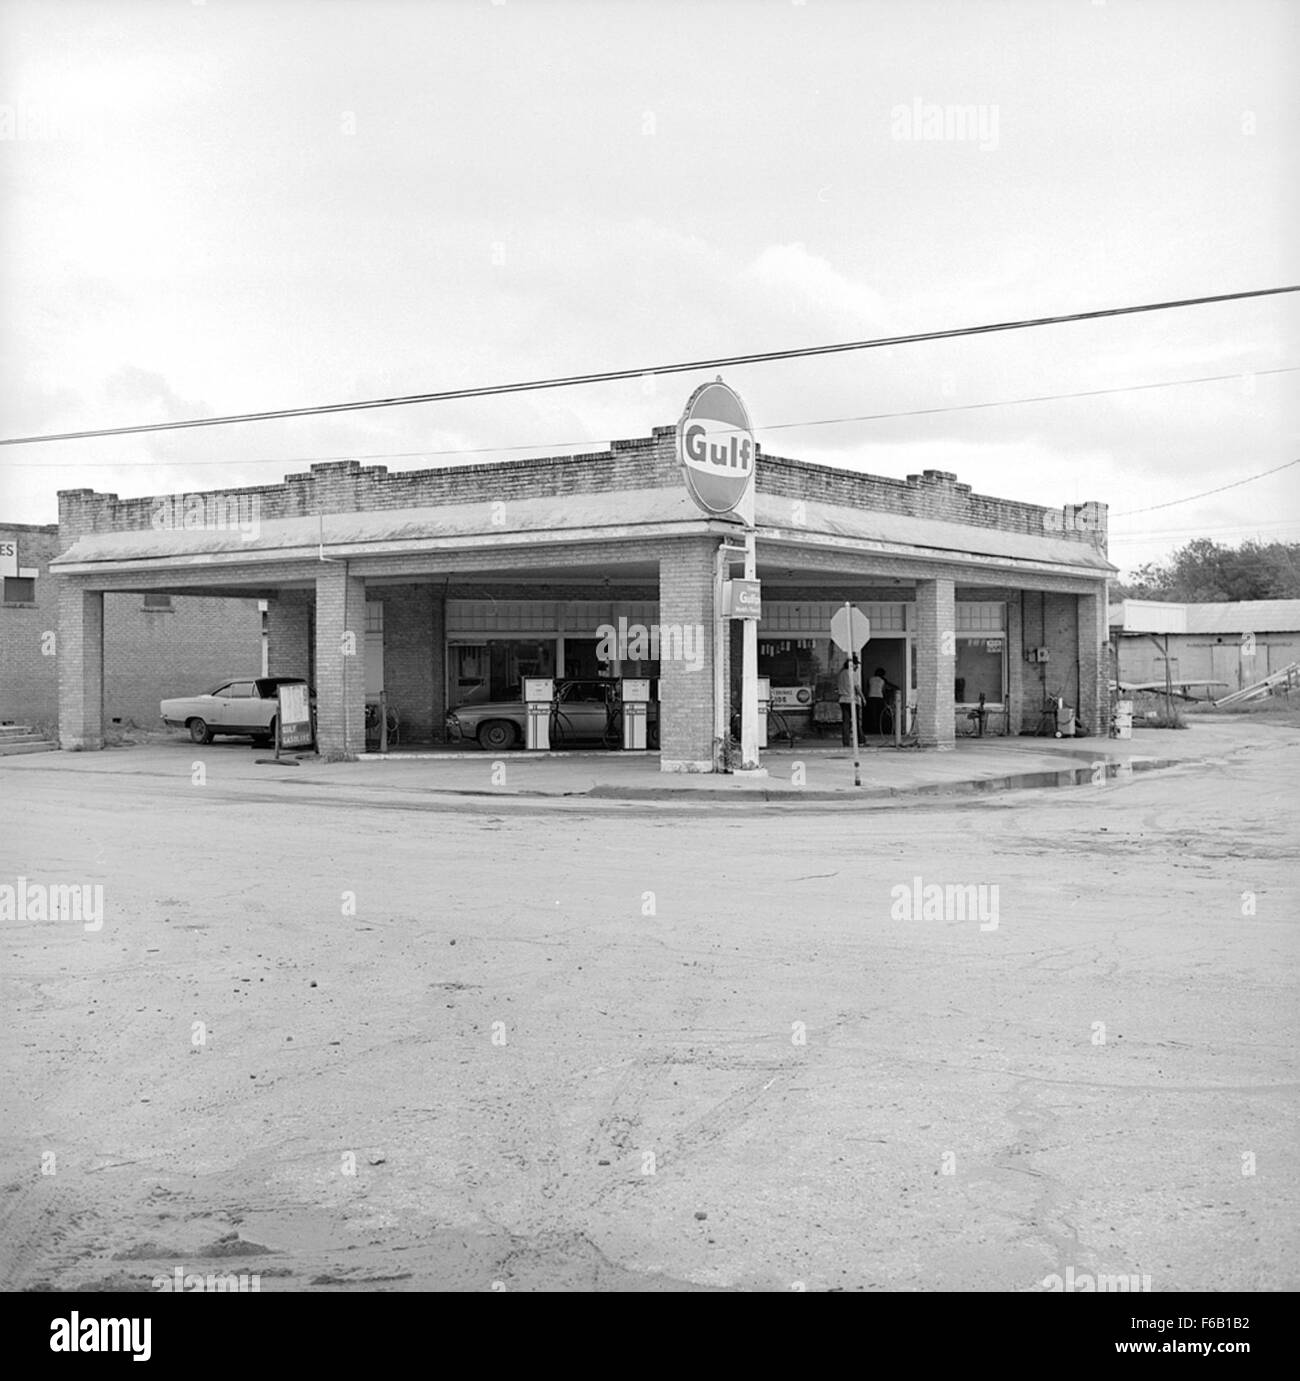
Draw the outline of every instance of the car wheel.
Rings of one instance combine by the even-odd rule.
[[[191,741],[200,745],[212,743],[212,732],[204,720],[200,718],[191,718],[187,725]]]
[[[516,741],[517,734],[515,725],[507,720],[493,720],[482,724],[477,733],[477,740],[481,748],[490,752],[504,751],[512,747]]]

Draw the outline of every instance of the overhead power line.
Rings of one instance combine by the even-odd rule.
[[[1300,457],[1277,467],[1237,480],[1214,489],[1180,499],[1135,510],[1129,510],[1119,514],[1111,515],[1112,518],[1123,518],[1175,506],[1218,494],[1290,468],[1300,463]]]
[[[1300,292],[1300,284],[1270,288],[972,326],[866,340],[611,371],[351,402],[261,411],[206,418],[0,439],[0,445],[18,445],[166,431],[328,414],[529,392],[590,384],[841,353],[1094,320]]]
[[[773,431],[810,426],[883,420],[1065,400],[1159,389],[1188,385],[1296,372],[1297,367],[1284,367],[1270,370],[1248,371],[1178,380],[1164,381],[1005,400],[950,405],[938,407],[777,424],[765,427],[756,427],[755,431]]]
[[[609,439],[602,437],[468,448],[320,456],[268,457],[233,460],[227,457],[184,461],[151,460],[88,462],[7,461],[13,467],[87,469],[117,469],[139,467],[155,469],[183,469],[211,465],[243,467],[262,464],[284,466],[345,461],[375,461],[468,456],[607,445]],[[907,410],[796,421],[753,427],[756,434],[801,428],[885,420],[1067,400],[1278,375],[1300,372],[1300,365],[1264,370],[1246,371],[1080,391]]]
[[[1127,545],[1159,536],[1174,536],[1191,534],[1202,536],[1213,533],[1253,534],[1271,541],[1289,540],[1287,535],[1290,530],[1300,534],[1300,523],[1292,520],[1266,523],[1245,523],[1204,526],[1199,524],[1183,527],[1152,529],[1124,533],[1108,532],[1107,536],[1108,546]]]

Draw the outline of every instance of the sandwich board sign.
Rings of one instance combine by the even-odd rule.
[[[290,683],[280,682],[277,687],[277,748],[312,747],[314,741],[308,686],[304,683]]]
[[[719,378],[694,390],[677,427],[677,450],[687,488],[697,505],[709,516],[737,516],[751,526],[753,521],[755,468],[757,447],[747,410],[737,393]]]

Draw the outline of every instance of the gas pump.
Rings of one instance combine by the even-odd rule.
[[[770,677],[759,676],[758,681],[758,747],[765,750],[768,746],[768,716],[771,704],[771,690]]]
[[[550,723],[555,693],[554,678],[526,677],[522,679],[525,705],[525,745],[527,750],[546,751],[550,749]]]
[[[623,727],[623,739],[622,746],[624,750],[646,750],[647,744],[648,706],[650,699],[650,680],[646,678],[621,678],[621,692]]]

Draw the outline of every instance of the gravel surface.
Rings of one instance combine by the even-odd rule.
[[[1193,764],[1095,785],[849,810],[438,798],[377,781],[375,766],[249,770],[252,754],[234,745],[11,759],[0,809],[1,884],[103,884],[103,924],[5,918],[0,1287],[154,1289],[175,1274],[257,1274],[261,1289],[1038,1290],[1052,1273],[1149,1276],[1151,1290],[1297,1288],[1297,729],[1243,723],[1213,766]],[[906,914],[931,884],[981,888],[982,911]]]

